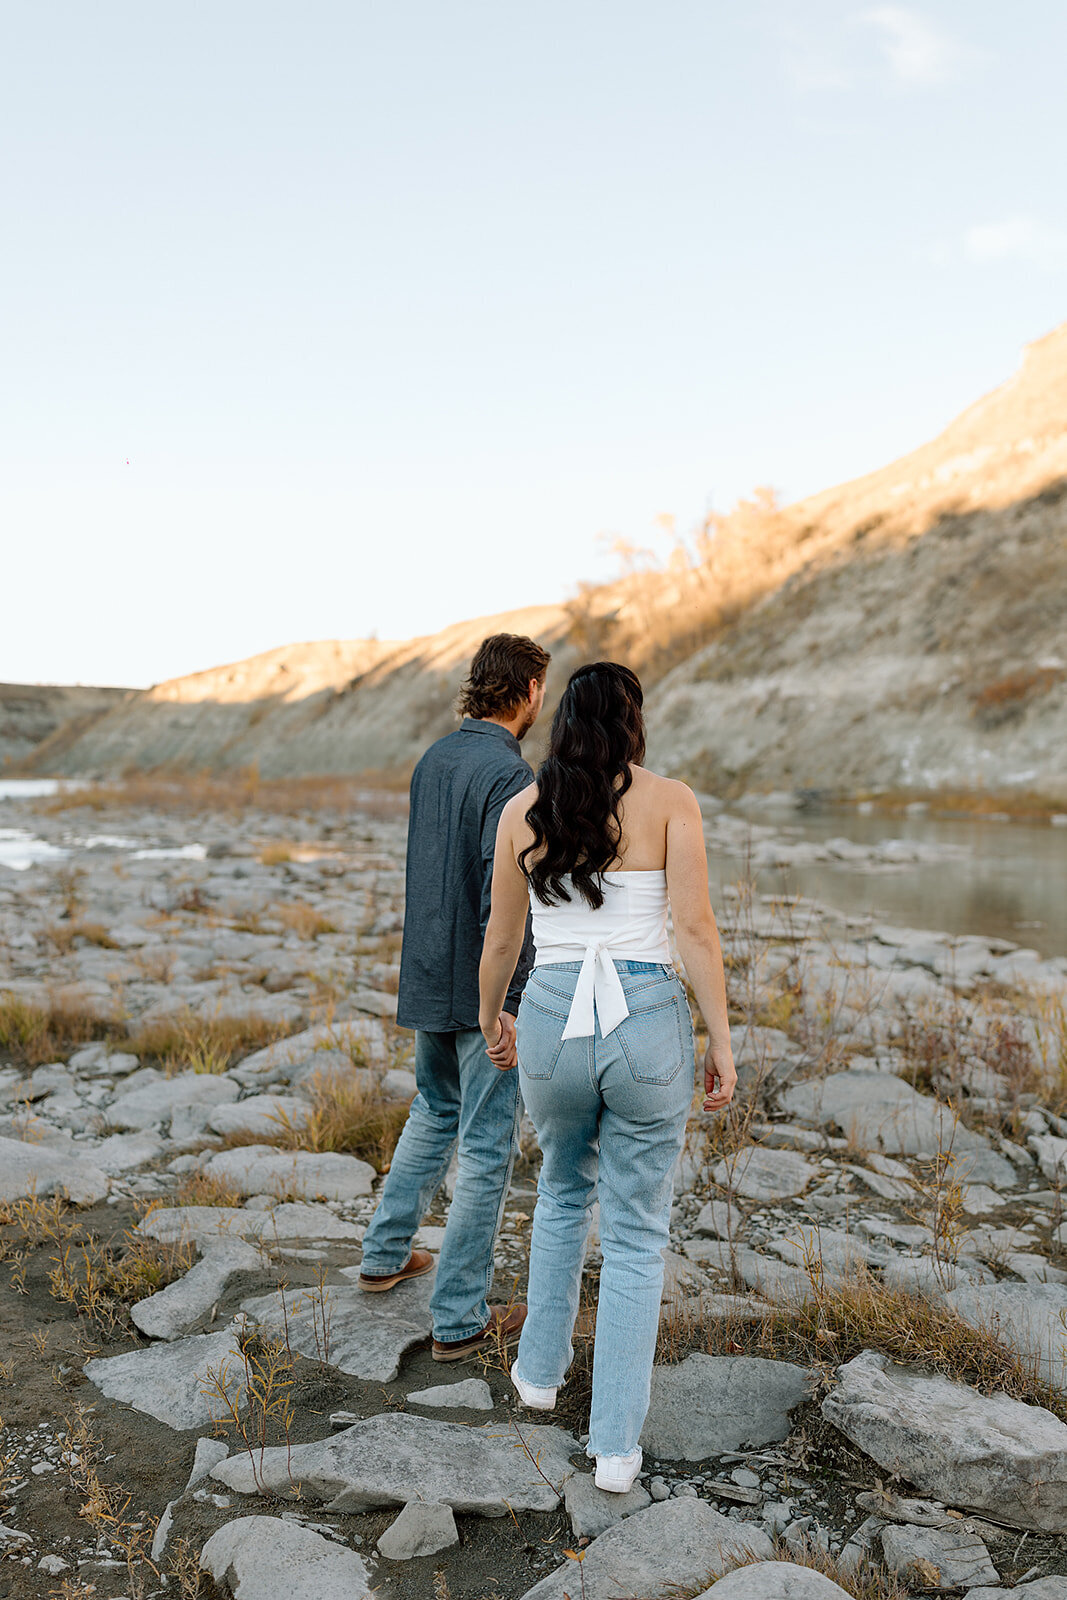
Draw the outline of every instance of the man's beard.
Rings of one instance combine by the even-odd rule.
[[[523,739],[533,726],[537,718],[538,711],[531,707],[526,710],[523,720],[520,724],[515,733],[516,739],[520,741]]]

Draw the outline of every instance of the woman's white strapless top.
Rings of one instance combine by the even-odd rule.
[[[582,964],[562,1038],[567,1039],[594,1036],[597,1018],[605,1038],[630,1014],[613,958],[652,963],[670,963],[671,957],[667,936],[668,900],[665,869],[637,871],[609,871],[602,874],[603,905],[595,910],[572,888],[572,900],[546,907],[531,893],[532,930],[536,949],[535,967],[579,960]]]

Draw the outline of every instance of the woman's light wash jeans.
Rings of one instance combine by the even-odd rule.
[[[637,1445],[647,1412],[658,1327],[675,1164],[682,1145],[694,1084],[694,1044],[691,1017],[682,987],[671,966],[616,961],[630,1014],[609,1036],[561,1040],[580,965],[576,962],[538,967],[531,973],[518,1014],[518,1051],[523,1097],[539,1138],[543,1160],[533,1225],[528,1295],[529,1311],[518,1350],[516,1372],[530,1384],[549,1388],[561,1385],[570,1362],[586,1239],[599,1183],[602,1264],[594,1352],[593,1390],[588,1455],[626,1455]]]

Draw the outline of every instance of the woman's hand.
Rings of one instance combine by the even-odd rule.
[[[510,1070],[517,1065],[516,1026],[514,1017],[502,1011],[495,1022],[484,1022],[480,1024],[486,1043],[487,1054],[493,1065],[502,1071]]]
[[[709,1112],[723,1109],[732,1099],[737,1083],[737,1075],[729,1046],[717,1048],[709,1043],[705,1054],[704,1065],[705,1097],[702,1110]]]

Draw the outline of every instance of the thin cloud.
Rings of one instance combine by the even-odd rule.
[[[1054,226],[1029,216],[1017,216],[995,222],[971,226],[964,235],[964,253],[968,260],[978,262],[1017,261],[1048,271],[1067,270],[1067,229]]]
[[[903,6],[882,5],[863,12],[858,19],[875,30],[880,48],[895,79],[907,88],[927,88],[946,83],[957,75],[966,55],[963,47],[919,13]]]

